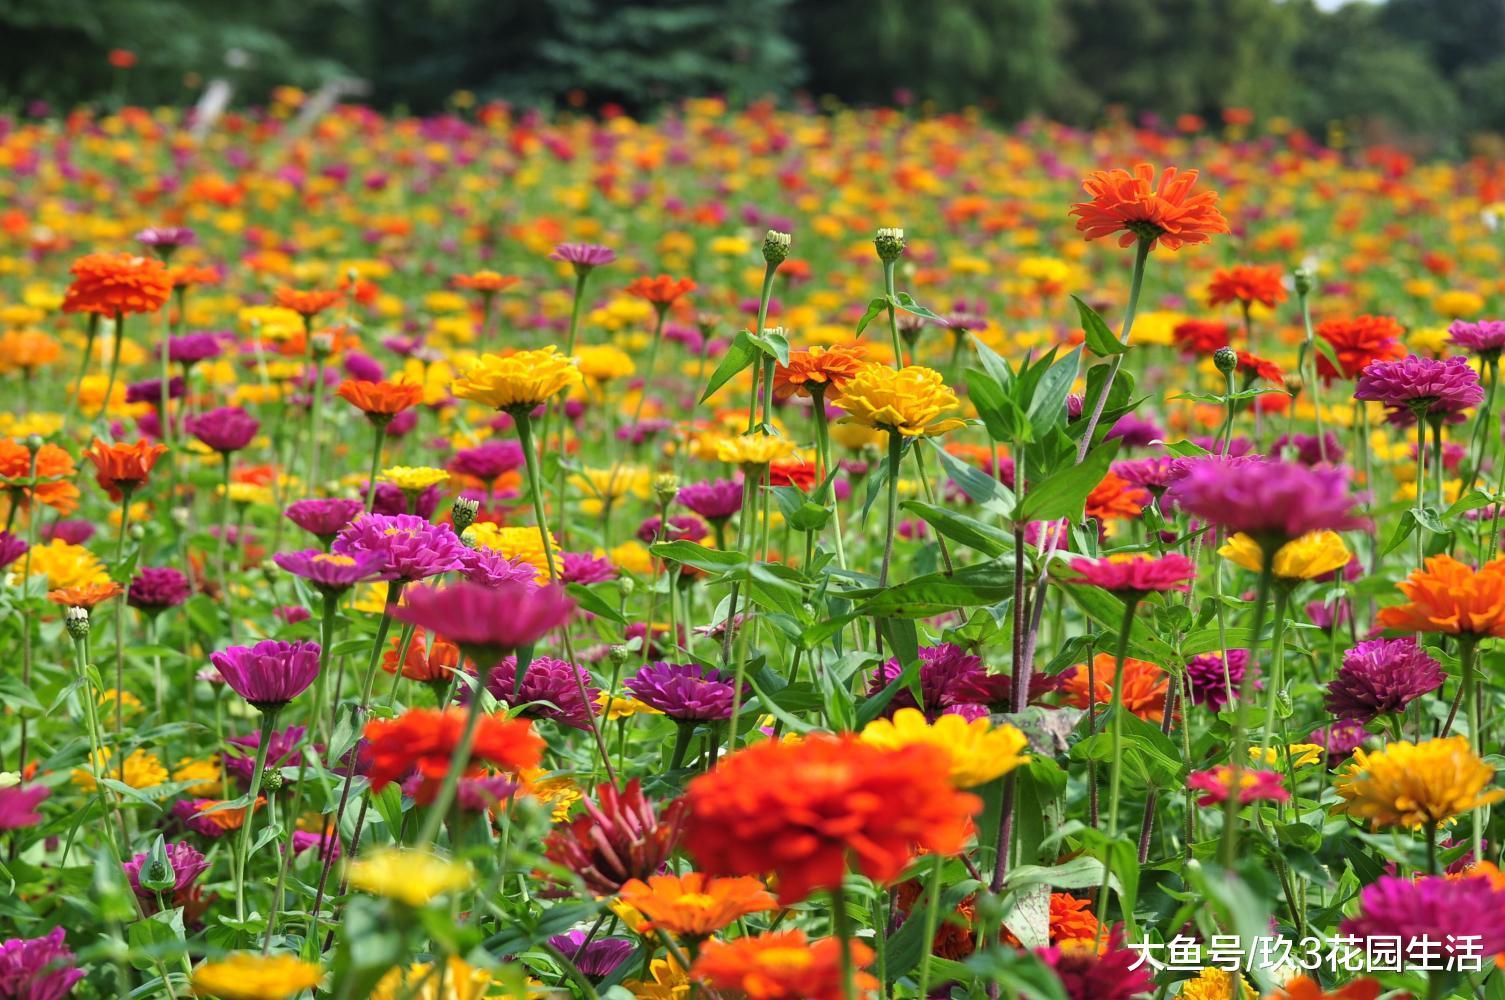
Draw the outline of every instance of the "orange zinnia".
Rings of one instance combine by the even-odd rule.
[[[1319,351],[1316,359],[1319,375],[1328,382],[1338,378],[1353,379],[1369,364],[1376,361],[1393,361],[1406,357],[1406,349],[1399,343],[1404,331],[1400,323],[1392,317],[1363,315],[1350,319],[1331,319],[1320,322],[1314,332],[1329,343],[1341,366],[1341,372]]]
[[[810,942],[801,930],[792,930],[739,938],[729,942],[709,940],[691,968],[692,977],[716,990],[734,992],[751,1000],[842,1000],[844,989],[840,943],[832,937]],[[874,956],[872,950],[862,943],[854,941],[850,944],[852,964],[859,969],[871,964]],[[869,973],[859,972],[854,977],[859,995],[865,995],[880,985]]]
[[[425,683],[446,682],[450,679],[451,673],[459,664],[460,654],[457,646],[437,636],[430,637],[422,627],[415,627],[402,666],[402,677]],[[401,641],[400,637],[394,637],[381,662],[382,668],[388,673],[394,673],[397,668],[397,659]]]
[[[1125,709],[1141,719],[1157,723],[1163,721],[1165,697],[1168,685],[1168,675],[1160,666],[1147,661],[1126,657],[1124,663],[1122,701]],[[1092,701],[1097,705],[1100,717],[1113,698],[1112,682],[1115,671],[1115,659],[1112,654],[1098,653],[1093,659],[1093,674]],[[1068,704],[1085,709],[1089,707],[1088,671],[1085,664],[1079,664],[1063,678],[1062,692]]]
[[[1236,265],[1215,272],[1209,285],[1209,306],[1237,303],[1247,306],[1256,302],[1271,308],[1288,298],[1281,270],[1273,266]]]
[[[14,499],[24,506],[33,498],[63,514],[69,513],[77,508],[79,492],[70,480],[77,473],[72,457],[59,446],[44,443],[38,450],[35,457],[35,477],[33,482],[32,454],[26,446],[12,440],[0,439],[0,485],[6,488]]]
[[[166,302],[171,292],[171,280],[164,266],[158,259],[125,253],[110,254],[90,254],[76,260],[69,269],[75,278],[65,293],[62,309],[66,312],[92,313],[108,316],[154,312]]]
[[[19,330],[0,333],[0,371],[20,370],[28,373],[37,368],[55,363],[62,357],[62,347],[55,339],[42,332],[33,330]]]
[[[641,277],[630,283],[626,290],[630,294],[646,300],[662,310],[666,309],[683,295],[695,290],[698,285],[691,279],[674,279],[666,275],[660,275],[656,277]]]
[[[693,780],[686,791],[691,810],[686,841],[701,868],[718,875],[778,874],[779,900],[787,904],[842,883],[849,858],[860,872],[881,883],[900,875],[917,847],[944,855],[960,851],[968,835],[971,817],[980,807],[980,800],[933,779],[949,769],[943,749],[919,744],[887,751],[848,735],[812,736],[799,743],[764,741],[730,755],[712,771]]]
[[[403,382],[346,380],[337,388],[337,395],[362,411],[372,420],[387,419],[419,403],[422,399],[423,391],[420,385]]]
[[[414,799],[423,806],[432,802],[447,771],[466,724],[467,711],[457,709],[447,710],[412,709],[391,720],[373,720],[365,726],[366,754],[370,762],[368,777],[374,792],[417,771],[421,782]],[[475,736],[467,773],[477,773],[483,763],[512,772],[537,766],[545,744],[532,730],[530,721],[482,714]]]
[[[759,880],[751,877],[712,878],[698,872],[689,872],[682,875],[653,875],[646,881],[632,879],[624,884],[619,892],[619,899],[647,918],[648,924],[638,928],[640,933],[653,929],[691,938],[707,937],[747,914],[775,909],[776,901]]]
[[[156,462],[167,450],[166,446],[142,440],[132,444],[108,443],[96,438],[90,448],[83,453],[95,466],[97,483],[118,503],[126,493],[132,492],[146,482]]]
[[[1407,579],[1396,585],[1408,599],[1408,603],[1379,609],[1377,621],[1385,629],[1410,632],[1431,632],[1500,637],[1505,636],[1505,557],[1492,560],[1476,570],[1445,553],[1426,559],[1425,568],[1413,570]]]
[[[1287,982],[1270,996],[1270,1000],[1375,1000],[1384,991],[1384,987],[1376,980],[1366,977],[1356,979],[1330,992],[1325,991],[1318,983],[1305,975],[1298,975]]]
[[[1133,485],[1115,472],[1110,470],[1088,496],[1085,503],[1085,516],[1104,522],[1117,518],[1137,518],[1150,499],[1148,492]]]
[[[481,270],[468,275],[457,275],[452,280],[453,287],[465,290],[476,291],[485,294],[496,294],[518,283],[519,278],[488,270]]]
[[[182,265],[169,268],[169,277],[173,287],[178,288],[207,285],[218,285],[222,279],[219,271],[212,267],[189,265]]]
[[[842,386],[866,364],[862,345],[852,344],[825,348],[816,345],[808,350],[790,352],[788,365],[777,365],[774,376],[773,391],[776,398],[783,401],[794,395],[807,396],[826,392],[829,387],[839,393]]]
[[[1192,192],[1199,172],[1195,170],[1180,172],[1174,167],[1167,167],[1157,183],[1155,167],[1141,163],[1130,173],[1121,169],[1091,172],[1083,182],[1083,187],[1092,200],[1072,205],[1069,214],[1077,216],[1076,226],[1089,241],[1122,232],[1118,245],[1126,247],[1141,239],[1149,241],[1151,249],[1159,241],[1172,251],[1186,244],[1208,243],[1212,235],[1229,232],[1228,222],[1217,208],[1218,194],[1210,191]]]
[[[112,581],[102,583],[93,583],[63,588],[48,592],[47,598],[50,602],[65,607],[80,607],[92,610],[96,606],[121,594],[124,590],[119,583]]]
[[[275,300],[278,305],[298,313],[306,319],[334,306],[340,302],[342,297],[338,291],[311,290],[305,291],[284,286],[276,289]]]

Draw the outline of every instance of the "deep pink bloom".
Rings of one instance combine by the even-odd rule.
[[[211,654],[210,660],[230,688],[260,710],[279,709],[303,692],[313,683],[319,672],[320,645],[311,641],[288,642],[275,640],[264,640],[252,646],[237,646]]]
[[[1199,705],[1204,704],[1214,711],[1220,711],[1230,703],[1229,692],[1230,686],[1235,700],[1248,662],[1248,649],[1228,649],[1227,654],[1227,664],[1226,677],[1223,657],[1216,653],[1202,654],[1191,657],[1187,664],[1187,678],[1190,685],[1192,702]]]
[[[127,602],[133,607],[151,614],[159,613],[167,608],[182,605],[191,595],[191,586],[187,576],[180,571],[170,567],[148,567],[141,567],[128,585]]]
[[[717,479],[682,487],[678,494],[678,502],[700,516],[712,522],[725,521],[740,511],[743,497],[743,486],[740,482],[724,479]]]
[[[364,511],[364,505],[359,500],[344,498],[318,498],[295,501],[286,508],[285,515],[295,524],[327,543]]]
[[[476,478],[489,483],[506,473],[523,466],[525,458],[519,443],[509,439],[491,439],[473,448],[463,449],[455,453],[448,466],[450,471]]]
[[[324,594],[337,595],[358,584],[385,579],[386,557],[382,552],[362,551],[347,555],[327,553],[317,548],[304,551],[274,554],[273,561],[280,568],[307,581]]]
[[[148,227],[136,233],[135,238],[142,245],[157,251],[165,257],[177,249],[194,244],[198,240],[195,231],[187,227],[165,227]]]
[[[585,243],[564,243],[556,246],[549,256],[552,260],[571,263],[578,275],[584,275],[594,268],[612,263],[616,260],[616,253],[611,249],[601,245]]]
[[[1157,497],[1179,477],[1183,471],[1176,458],[1169,456],[1154,456],[1144,458],[1121,461],[1113,463],[1112,470],[1132,485],[1148,490]]]
[[[920,689],[926,716],[932,721],[944,714],[957,714],[970,719],[988,716],[991,706],[1008,706],[1011,701],[1011,676],[1003,673],[990,673],[980,658],[951,643],[920,647]],[[868,691],[870,696],[880,692],[902,674],[902,667],[897,659],[889,659],[875,668],[869,678]],[[890,717],[901,708],[920,708],[908,687],[900,686],[883,710],[883,716]],[[1034,671],[1029,687],[1029,698],[1033,701],[1060,686],[1057,679]]]
[[[1135,951],[1123,947],[1123,930],[1120,924],[1112,929],[1102,951],[1083,947],[1039,949],[1038,953],[1056,974],[1069,1000],[1135,1000],[1155,989],[1149,967]]]
[[[639,779],[634,778],[621,790],[605,782],[597,788],[594,800],[588,795],[581,801],[585,812],[566,827],[557,828],[545,839],[544,852],[549,860],[577,874],[588,890],[598,896],[614,895],[628,880],[656,875],[680,844],[688,800],[682,797],[669,804],[660,815],[653,801],[643,796]]]
[[[1399,938],[1402,959],[1412,946],[1426,937],[1442,963],[1482,955],[1487,966],[1490,957],[1505,951],[1505,890],[1494,888],[1489,878],[1451,878],[1433,875],[1415,880],[1384,875],[1361,891],[1359,915],[1342,921],[1341,932],[1360,938]]]
[[[209,411],[189,417],[185,423],[186,430],[210,448],[222,454],[228,454],[245,448],[254,438],[260,427],[260,421],[240,407],[228,406]]]
[[[168,351],[170,361],[180,364],[186,369],[199,362],[221,355],[220,337],[214,334],[206,333],[191,333],[178,336],[169,336]]]
[[[29,546],[24,539],[7,531],[0,530],[0,570],[4,569],[25,554]]]
[[[1119,594],[1141,595],[1153,592],[1188,591],[1196,573],[1195,563],[1183,555],[1172,553],[1158,557],[1146,555],[1112,556],[1097,559],[1083,558],[1072,559],[1070,567],[1079,576],[1070,582],[1092,585]]]
[[[1250,534],[1258,540],[1290,540],[1317,530],[1343,531],[1367,528],[1370,522],[1355,511],[1359,498],[1349,492],[1349,473],[1345,468],[1323,467],[1310,468],[1298,464],[1252,457],[1229,459],[1203,458],[1190,462],[1185,473],[1166,494],[1177,506],[1203,521],[1232,531]]]
[[[0,830],[10,830],[30,827],[39,824],[42,818],[37,807],[50,796],[51,790],[44,785],[14,786],[0,789]]]
[[[461,568],[465,547],[448,524],[435,525],[416,515],[367,513],[360,516],[340,531],[330,547],[333,553],[353,556],[365,552],[384,554],[388,563],[386,571],[389,578],[410,582]]]
[[[173,906],[181,906],[186,902],[193,884],[210,866],[202,853],[186,842],[176,842],[165,846],[167,859],[172,868],[173,886],[161,891],[159,895]],[[148,914],[156,912],[159,892],[141,886],[141,870],[149,865],[150,857],[148,852],[136,854],[122,865],[133,891]]]
[[[0,943],[0,996],[17,1000],[59,1000],[69,994],[75,985],[84,975],[83,971],[74,967],[76,956],[64,943],[65,931],[61,926],[42,937],[31,939],[12,938]]]
[[[660,661],[644,665],[634,676],[626,679],[625,686],[637,699],[676,720],[724,720],[732,717],[736,689],[732,678],[714,668],[688,663],[672,663]]]
[[[536,581],[537,571],[531,564],[520,561],[512,561],[493,550],[482,548],[465,549],[461,556],[461,573],[468,582],[488,587],[497,587],[507,583],[532,584]]]
[[[1449,327],[1449,334],[1454,345],[1477,354],[1498,356],[1505,344],[1505,321],[1495,320],[1485,320],[1474,322],[1455,320]]]
[[[505,583],[492,587],[465,582],[442,588],[420,587],[406,591],[404,604],[393,610],[393,618],[421,627],[458,645],[479,663],[488,667],[521,647],[530,646],[557,627],[567,622],[576,604],[559,585],[543,586],[521,583]]]
[[[1283,775],[1273,771],[1247,767],[1240,770],[1239,804],[1246,805],[1258,801],[1284,802],[1290,798],[1290,794],[1283,784]],[[1197,801],[1202,807],[1225,803],[1231,791],[1232,768],[1227,765],[1220,765],[1212,769],[1193,773],[1187,779],[1188,787],[1206,793]]]
[[[520,715],[525,718],[548,719],[576,729],[585,729],[589,727],[599,692],[591,675],[585,668],[554,657],[535,657],[524,670],[519,684],[516,656],[506,656],[494,666],[487,679],[487,688],[498,701],[508,706],[521,707]]]
[[[1319,440],[1318,436],[1303,434],[1282,435],[1276,439],[1271,449],[1271,455],[1281,455],[1287,447],[1295,451],[1295,461],[1310,466],[1319,464],[1324,461],[1329,464],[1340,464],[1345,455],[1345,450],[1335,434],[1327,430]]]
[[[1371,735],[1362,724],[1352,720],[1337,722],[1331,725],[1313,731],[1308,735],[1307,742],[1323,746],[1326,753],[1326,766],[1331,769],[1347,762],[1352,756],[1354,750],[1364,745],[1370,739]]]
[[[587,584],[601,582],[614,579],[618,576],[618,571],[609,559],[585,552],[567,552],[562,554],[560,565],[560,578],[562,582]]]
[[[1478,374],[1465,358],[1458,356],[1440,359],[1412,355],[1398,361],[1388,362],[1376,361],[1367,365],[1360,374],[1354,396],[1358,400],[1379,402],[1390,409],[1389,420],[1393,423],[1410,426],[1420,414],[1451,422],[1462,421],[1464,411],[1482,403],[1484,392]]]
[[[1363,642],[1345,653],[1337,675],[1329,685],[1324,707],[1340,719],[1352,719],[1364,724],[1378,716],[1402,712],[1410,702],[1441,687],[1447,677],[1440,663],[1417,645],[1413,636],[1395,639],[1379,639]]]

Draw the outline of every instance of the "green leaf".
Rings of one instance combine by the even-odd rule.
[[[720,572],[737,568],[744,568],[749,564],[744,554],[709,548],[683,539],[674,541],[657,543],[651,546],[649,550],[652,555],[709,572]]]
[[[1458,498],[1442,515],[1443,520],[1448,520],[1461,513],[1482,508],[1489,505],[1492,501],[1490,494],[1480,489],[1476,489],[1463,496]]]
[[[997,478],[952,455],[933,438],[928,443],[934,449],[945,472],[963,491],[970,499],[980,504],[987,504],[994,501],[1012,503],[1012,494]]]
[[[736,336],[710,378],[700,400],[702,404],[740,372],[754,363],[761,354],[760,348],[754,343],[752,336],[745,331],[741,331]]]
[[[916,501],[906,501],[900,504],[902,508],[917,515],[937,530],[941,535],[984,553],[992,558],[1013,550],[1013,539],[1009,532],[971,517],[954,512],[947,508]]]
[[[1086,496],[1102,481],[1117,453],[1120,443],[1119,438],[1105,442],[1088,453],[1084,461],[1053,474],[1027,491],[1011,516],[1015,522],[1048,521],[1064,517],[1076,522],[1082,520]]]
[[[890,304],[886,297],[878,297],[871,300],[856,327],[855,332],[857,336],[861,336],[869,324],[880,315],[886,313]]]
[[[1127,352],[1130,348],[1112,333],[1100,315],[1089,305],[1078,296],[1072,294],[1071,299],[1076,304],[1085,338],[1087,348],[1095,355],[1106,358]]]
[[[910,294],[905,292],[899,292],[892,299],[886,300],[896,308],[911,314],[936,321],[942,321],[943,317],[916,302]]]
[[[982,419],[990,437],[995,441],[1006,442],[1029,439],[1030,425],[1026,415],[994,377],[979,369],[968,368],[965,375],[969,399]]]
[[[1052,426],[1066,422],[1066,401],[1078,373],[1081,359],[1081,347],[1077,347],[1064,358],[1051,365],[1040,378],[1025,406],[1035,440],[1043,439]]]
[[[1013,595],[1014,581],[1012,568],[996,561],[957,569],[953,574],[937,573],[923,576],[879,590],[874,589],[852,593],[847,596],[868,599],[858,610],[861,614],[884,618],[926,618],[957,609],[993,605]]]
[[[566,590],[575,601],[579,608],[592,614],[623,625],[629,624],[627,619],[614,607],[587,586],[579,583],[566,584]]]

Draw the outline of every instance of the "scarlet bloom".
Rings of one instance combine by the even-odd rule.
[[[96,437],[90,448],[83,453],[93,464],[96,470],[96,481],[117,503],[127,493],[132,492],[145,483],[156,462],[168,450],[164,445],[143,441],[134,444],[106,443]]]
[[[849,857],[860,872],[881,883],[897,877],[918,847],[945,855],[960,851],[968,834],[970,817],[980,808],[980,800],[934,779],[950,770],[945,750],[918,743],[890,751],[847,736],[813,736],[799,743],[764,741],[730,755],[714,770],[691,781],[686,795],[691,809],[687,845],[701,867],[713,874],[777,874],[780,901],[787,904],[841,884]]]
[[[1396,586],[1408,599],[1406,604],[1379,609],[1377,623],[1385,629],[1410,632],[1431,632],[1500,637],[1505,636],[1505,558],[1492,560],[1476,570],[1445,553],[1427,559],[1424,568],[1417,569]]]
[[[676,800],[659,813],[653,801],[645,797],[636,777],[622,790],[605,783],[597,787],[595,800],[584,799],[584,814],[563,828],[552,831],[545,841],[544,851],[549,860],[578,874],[590,891],[599,895],[612,895],[629,882],[655,875],[680,844],[687,805],[684,799]]]
[[[1212,235],[1229,232],[1228,223],[1217,207],[1218,195],[1210,191],[1192,191],[1199,173],[1195,170],[1180,172],[1174,167],[1168,167],[1156,182],[1156,169],[1150,164],[1139,164],[1132,173],[1121,169],[1092,172],[1082,183],[1090,201],[1074,204],[1068,213],[1077,217],[1076,227],[1088,241],[1120,233],[1119,246],[1126,247],[1141,239],[1149,241],[1150,248],[1161,242],[1172,251],[1184,245],[1208,243]]]
[[[1230,346],[1230,328],[1228,324],[1212,320],[1189,319],[1176,325],[1172,331],[1173,339],[1183,355],[1199,355],[1210,354],[1223,347]]]
[[[76,475],[73,458],[59,446],[44,443],[35,453],[34,468],[32,452],[23,444],[7,439],[0,439],[0,484],[15,501],[26,507],[33,499],[66,515],[77,508],[79,492],[70,480]]]
[[[397,414],[419,403],[422,399],[423,391],[420,385],[403,382],[352,380],[346,380],[337,388],[337,395],[366,414],[368,418],[374,422],[384,423]]]
[[[63,607],[79,607],[90,609],[121,594],[124,590],[119,583],[109,581],[102,583],[89,583],[51,591],[46,595],[49,601]]]
[[[622,886],[618,898],[647,918],[647,924],[636,928],[640,933],[654,929],[676,935],[695,938],[707,937],[747,914],[775,909],[778,904],[757,878],[748,877],[712,878],[698,872],[689,872],[683,875],[652,875],[645,881],[633,879]]]
[[[135,53],[126,49],[116,48],[110,50],[107,55],[107,61],[113,67],[119,69],[130,69],[136,65],[137,57]]]
[[[772,390],[776,398],[782,401],[794,395],[807,396],[818,395],[832,389],[838,394],[845,383],[859,371],[866,362],[862,346],[857,344],[826,347],[814,346],[807,350],[790,352],[788,364],[776,366]]]
[[[1397,320],[1387,316],[1362,315],[1352,319],[1342,318],[1325,320],[1316,326],[1315,333],[1329,343],[1341,366],[1341,372],[1322,352],[1318,352],[1316,361],[1319,374],[1327,383],[1338,378],[1355,379],[1369,363],[1380,361],[1396,361],[1406,356],[1406,351],[1399,341],[1405,331]]]
[[[1086,516],[1102,522],[1119,518],[1137,518],[1150,499],[1148,491],[1135,487],[1117,473],[1110,470],[1086,498],[1085,507]]]
[[[364,729],[370,763],[368,775],[374,792],[415,772],[420,780],[415,801],[429,805],[437,793],[465,727],[467,711],[459,709],[446,710],[411,709],[393,720],[371,720]],[[538,766],[545,743],[533,731],[529,721],[482,714],[477,729],[467,773],[477,773],[483,763],[511,772]]]
[[[1125,709],[1143,720],[1162,722],[1168,679],[1166,672],[1156,664],[1126,656],[1124,663],[1122,700]],[[1111,682],[1115,672],[1115,659],[1112,654],[1100,653],[1093,658],[1093,674],[1092,699],[1100,708],[1110,703],[1113,694]],[[1078,665],[1063,676],[1062,691],[1069,705],[1085,709],[1089,707],[1088,671],[1084,665]]]
[[[452,278],[451,285],[459,289],[479,292],[483,294],[496,294],[517,284],[520,279],[514,276],[507,276],[491,270],[481,270],[468,275],[458,275]]]
[[[1256,303],[1272,308],[1279,303],[1285,301],[1288,296],[1280,268],[1273,266],[1236,265],[1215,272],[1209,285],[1209,305],[1214,306],[1235,303],[1246,306]]]
[[[1272,995],[1271,1000],[1376,1000],[1385,989],[1377,980],[1366,977],[1358,978],[1330,992],[1325,991],[1317,982],[1304,975],[1299,975],[1288,981]]]
[[[400,669],[404,678],[425,683],[447,682],[459,663],[461,653],[455,645],[437,636],[430,636],[422,627],[415,627]],[[396,673],[398,653],[401,646],[400,637],[394,637],[382,658],[381,667],[388,673]]]
[[[717,990],[744,996],[750,1000],[842,1000],[844,989],[839,942],[832,937],[810,942],[801,930],[792,930],[739,938],[729,942],[713,940],[707,942],[691,969],[693,978]],[[860,969],[872,963],[874,952],[864,944],[855,941],[850,944],[853,964]],[[879,987],[878,981],[867,972],[857,972],[854,978],[859,995],[865,995]]]
[[[274,297],[277,304],[298,313],[306,319],[310,318],[338,304],[343,296],[337,291],[312,290],[304,291],[284,286],[276,289]]]
[[[1250,768],[1243,768],[1238,771],[1238,799],[1240,806],[1259,801],[1285,802],[1290,798],[1290,794],[1283,784],[1283,775],[1273,771]],[[1198,799],[1198,804],[1205,807],[1220,805],[1228,799],[1233,792],[1234,769],[1227,765],[1220,765],[1209,770],[1191,773],[1187,781],[1188,787],[1205,793]]]
[[[74,261],[69,270],[75,277],[66,292],[62,306],[63,311],[99,314],[106,316],[154,312],[166,302],[172,290],[171,279],[164,265],[156,258],[123,253],[86,255]]]
[[[630,294],[648,301],[661,310],[666,309],[683,295],[695,290],[698,285],[691,279],[674,279],[666,275],[660,275],[656,277],[641,277],[630,283],[626,290]]]
[[[1284,374],[1280,367],[1274,363],[1240,349],[1237,353],[1237,370],[1251,378],[1260,378],[1278,385],[1284,385]]]

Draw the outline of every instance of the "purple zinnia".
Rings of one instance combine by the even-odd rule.
[[[1418,646],[1412,637],[1394,639],[1379,639],[1363,642],[1345,653],[1337,675],[1330,683],[1325,701],[1326,709],[1340,719],[1368,722],[1378,716],[1399,713],[1412,701],[1443,686],[1445,674],[1439,662]]]
[[[448,524],[435,525],[420,516],[401,514],[389,515],[368,513],[362,515],[345,527],[332,542],[331,551],[337,554],[353,556],[364,552],[379,553],[386,557],[389,571],[396,579],[409,582],[460,569],[465,548]]]
[[[231,688],[248,702],[262,711],[277,710],[308,688],[319,673],[320,645],[311,641],[289,642],[265,639],[251,647],[237,646],[211,654],[210,661]]]
[[[228,454],[242,449],[250,443],[260,428],[260,422],[241,407],[226,406],[189,417],[185,423],[186,429],[205,445],[222,454]]]
[[[1184,471],[1178,460],[1170,456],[1156,456],[1113,463],[1112,470],[1132,485],[1148,490],[1156,497],[1160,496]]]
[[[1372,938],[1398,938],[1402,957],[1426,938],[1431,955],[1443,963],[1489,957],[1505,951],[1505,890],[1495,888],[1487,877],[1453,878],[1434,876],[1413,879],[1384,875],[1361,891],[1359,915],[1342,921],[1341,932],[1365,940]],[[1469,947],[1465,952],[1460,947],[1466,940]]]
[[[596,267],[610,264],[616,260],[616,254],[612,249],[598,244],[578,243],[564,243],[556,246],[548,257],[553,260],[570,263],[574,268],[576,274],[582,277]]]
[[[1308,736],[1308,742],[1322,746],[1326,752],[1326,765],[1330,768],[1343,764],[1351,758],[1354,751],[1365,744],[1371,735],[1361,723],[1350,720],[1337,722],[1324,728],[1312,731]]]
[[[83,971],[74,967],[76,956],[64,943],[65,931],[61,926],[42,937],[32,939],[12,938],[0,943],[0,996],[22,1000],[59,1000],[69,994],[75,985],[84,975]]]
[[[123,862],[122,867],[129,880],[132,890],[140,901],[145,912],[150,915],[158,910],[157,901],[159,897],[169,900],[171,906],[182,906],[187,900],[193,882],[210,867],[203,854],[187,842],[176,842],[166,845],[166,855],[172,870],[173,886],[160,892],[143,887],[140,880],[142,868],[148,865],[150,854],[145,852],[135,854],[129,861]]]
[[[157,251],[165,259],[178,249],[194,244],[197,239],[195,231],[187,227],[165,227],[148,227],[136,233],[135,239],[144,246]]]
[[[1498,357],[1505,344],[1505,321],[1495,320],[1485,320],[1474,322],[1455,320],[1448,329],[1453,344],[1464,349],[1486,357]]]
[[[520,561],[512,561],[493,550],[484,548],[465,549],[461,556],[461,573],[468,582],[488,587],[497,587],[507,584],[532,584],[537,582],[537,570],[533,565]]]
[[[168,343],[169,360],[180,364],[186,369],[202,361],[217,357],[222,353],[219,339],[216,335],[205,333],[193,333],[170,337]]]
[[[151,379],[129,384],[126,388],[126,400],[128,404],[144,403],[159,404],[161,400],[161,379]],[[186,386],[182,376],[172,376],[168,382],[168,399],[180,399],[186,394]]]
[[[1010,703],[1011,679],[1008,675],[989,673],[980,658],[951,643],[920,647],[919,656],[921,661],[919,681],[926,717],[932,721],[944,714],[958,714],[970,719],[985,717],[989,712],[989,705]],[[902,674],[903,667],[897,659],[889,659],[874,669],[869,679],[869,695],[877,694]],[[884,717],[890,717],[901,708],[919,708],[914,696],[908,687],[900,687],[883,710]],[[1036,672],[1031,681],[1030,692],[1032,698],[1054,687],[1054,680]]]
[[[359,500],[344,498],[320,498],[300,500],[292,503],[285,510],[285,516],[301,528],[313,534],[326,544],[365,509]]]
[[[700,516],[712,522],[724,522],[741,510],[743,497],[743,486],[740,482],[724,479],[714,479],[702,483],[692,484],[681,488],[677,496],[678,502]]]
[[[1395,362],[1370,362],[1360,374],[1354,396],[1358,400],[1379,402],[1391,409],[1389,421],[1408,426],[1424,413],[1430,418],[1455,422],[1463,420],[1463,411],[1478,405],[1483,399],[1484,392],[1478,374],[1465,358],[1458,356],[1440,359],[1412,355]]]
[[[495,439],[484,442],[476,447],[461,450],[455,453],[448,466],[450,471],[475,478],[489,483],[508,472],[523,466],[525,459],[520,445],[515,441],[504,439]]]
[[[585,930],[575,930],[564,934],[556,935],[548,939],[548,943],[567,958],[587,977],[597,979],[610,975],[633,953],[635,945],[630,941],[619,938],[606,938],[593,940],[587,943]]]
[[[1349,492],[1348,469],[1327,466],[1312,468],[1293,463],[1250,457],[1233,459],[1203,458],[1187,463],[1186,472],[1167,493],[1177,506],[1202,520],[1236,532],[1251,534],[1257,541],[1294,539],[1311,532],[1326,530],[1341,531],[1368,528],[1369,522],[1354,510],[1359,499]]]
[[[280,731],[272,730],[267,747],[266,768],[279,768],[293,764],[297,761],[298,747],[306,735],[306,726],[292,725]],[[243,754],[238,752],[224,754],[222,761],[225,769],[249,786],[252,779],[256,753],[260,746],[260,732],[229,738],[225,741],[233,747],[244,748],[248,752]]]
[[[373,494],[372,513],[387,516],[413,514],[426,521],[432,517],[438,506],[441,494],[438,484],[431,485],[419,492],[411,505],[407,493],[393,483],[378,482]]]
[[[7,531],[0,530],[0,570],[4,569],[27,552],[28,546],[24,539]]]
[[[645,665],[636,674],[625,681],[625,685],[636,698],[676,720],[724,720],[731,718],[735,696],[735,687],[732,679],[717,669],[694,664],[657,661]]]
[[[338,838],[326,833],[321,833],[298,830],[294,830],[292,834],[292,848],[295,856],[310,848],[318,848],[321,858],[325,852],[332,851],[337,859],[340,855],[340,844]]]
[[[561,555],[560,570],[560,578],[562,582],[587,584],[607,581],[617,578],[618,572],[614,565],[606,558],[583,552],[566,552]]]
[[[1223,656],[1215,653],[1196,655],[1187,662],[1187,672],[1193,704],[1205,705],[1215,712],[1220,711],[1230,703],[1229,690],[1230,685],[1235,699],[1248,663],[1248,649],[1228,649],[1227,654],[1227,670],[1225,675]]]
[[[278,567],[307,581],[327,596],[337,595],[358,584],[383,579],[386,566],[386,556],[383,552],[363,551],[348,555],[329,553],[316,549],[274,554],[273,560]]]
[[[1147,447],[1162,439],[1164,434],[1164,430],[1152,421],[1142,418],[1131,412],[1119,417],[1105,437],[1121,439],[1125,448]]]
[[[183,604],[191,594],[191,585],[186,575],[177,569],[169,567],[141,567],[131,581],[127,593],[127,603],[140,610],[154,615],[168,608]]]
[[[549,719],[570,727],[583,730],[589,727],[595,703],[600,693],[588,670],[564,660],[545,656],[534,658],[526,667],[519,682],[516,656],[507,656],[494,666],[487,679],[487,689],[499,701],[511,707],[523,706],[519,714],[526,718]]]
[[[38,806],[50,796],[52,790],[42,785],[34,785],[26,786],[16,785],[0,789],[0,831],[19,829],[33,826],[41,822],[41,817]]]
[[[637,529],[636,537],[647,545],[657,540],[662,528],[665,540],[685,540],[697,542],[708,536],[706,526],[699,518],[689,515],[676,515],[669,518],[667,528],[661,518],[657,516],[650,517],[644,520]]]
[[[1271,450],[1272,455],[1280,455],[1286,447],[1295,451],[1295,461],[1304,465],[1313,466],[1325,462],[1336,465],[1342,462],[1345,451],[1337,436],[1331,432],[1324,432],[1320,439],[1314,435],[1300,434],[1282,435],[1275,440]]]

